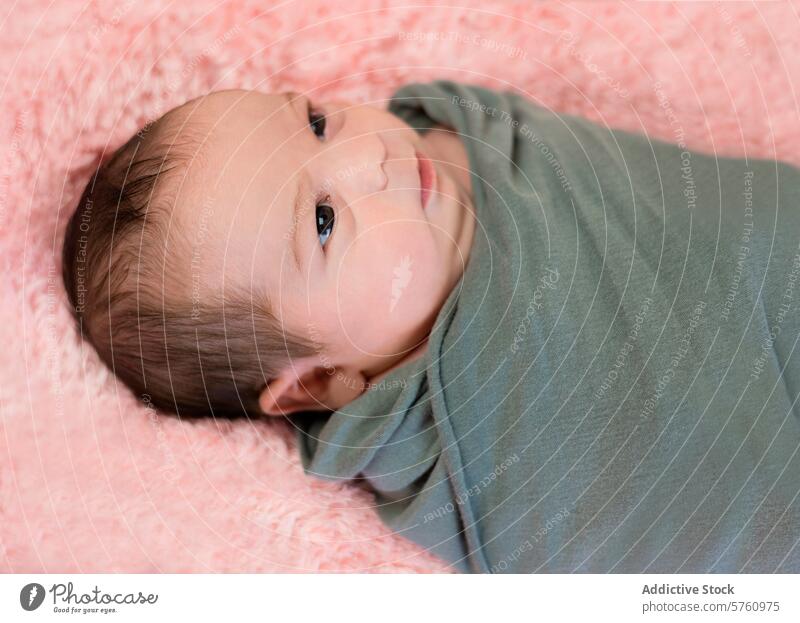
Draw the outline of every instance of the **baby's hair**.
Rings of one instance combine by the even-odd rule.
[[[138,131],[105,162],[100,164],[82,194],[77,209],[67,225],[63,249],[63,279],[79,333],[92,344],[102,360],[141,400],[184,418],[211,416],[233,418],[261,416],[258,400],[262,388],[294,359],[309,356],[317,350],[312,342],[284,330],[263,293],[226,285],[225,296],[206,294],[199,300],[190,293],[187,259],[193,252],[187,237],[180,235],[176,226],[169,227],[176,184],[187,172],[191,158],[202,157],[202,143],[209,130],[185,124],[176,132],[172,111]]]

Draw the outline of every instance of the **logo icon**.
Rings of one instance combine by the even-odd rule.
[[[45,589],[41,584],[35,583],[30,583],[23,587],[20,593],[20,603],[23,609],[27,611],[32,611],[37,609],[42,603],[45,597]]]
[[[410,282],[412,276],[412,272],[410,268],[412,263],[410,256],[406,255],[401,260],[400,264],[393,269],[394,278],[391,285],[391,292],[390,311],[392,313],[399,300],[403,290]]]

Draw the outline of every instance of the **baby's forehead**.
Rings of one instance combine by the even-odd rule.
[[[297,99],[297,94],[291,93],[263,92],[255,90],[231,89],[215,91],[193,99],[175,109],[176,117],[182,119],[185,124],[189,125],[200,122],[205,128],[211,126],[215,133],[220,133],[237,127],[237,123],[243,121],[251,124],[260,120],[268,122],[273,116],[279,120],[281,110],[292,106]]]
[[[193,274],[187,278],[208,282],[215,287],[222,278],[221,267],[225,263],[225,275],[250,276],[254,255],[263,253],[258,241],[272,236],[275,227],[283,231],[290,223],[287,215],[300,185],[296,166],[304,160],[302,132],[307,131],[302,119],[304,103],[292,100],[291,95],[234,90],[211,94],[202,102],[189,101],[174,119],[185,136],[181,140],[182,147],[190,157],[185,175],[175,176],[171,182],[175,196],[173,222],[176,237],[186,245],[181,253]]]
[[[257,164],[266,159],[275,159],[267,165],[271,167],[279,166],[279,161],[285,159],[294,143],[293,139],[303,128],[299,106],[284,94],[239,90],[228,90],[215,92],[188,102],[176,110],[172,122],[173,134],[179,136],[180,150],[195,152],[190,159],[190,169],[202,180],[234,175],[237,169],[248,169],[250,164]]]
[[[306,130],[304,106],[293,93],[264,93],[257,91],[228,90],[211,93],[207,96],[188,102],[178,109],[172,123],[180,138],[175,145],[187,159],[186,194],[195,194],[210,185],[216,186],[218,191],[235,195],[254,183],[269,184],[260,190],[278,195],[282,188],[294,187],[295,183],[290,179],[292,170],[307,157],[301,137]],[[200,198],[196,196],[191,199],[191,204],[197,204]]]

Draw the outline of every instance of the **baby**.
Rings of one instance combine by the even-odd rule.
[[[301,410],[332,410],[347,404],[394,367],[421,354],[438,310],[460,277],[469,256],[474,226],[466,151],[454,133],[442,128],[422,135],[382,107],[323,100],[296,93],[267,94],[256,91],[227,90],[196,98],[174,109],[136,133],[92,177],[67,228],[63,260],[63,279],[83,334],[109,366],[136,394],[184,417],[210,415],[228,417],[289,414]]]
[[[686,146],[687,127],[674,145],[546,109],[518,93],[439,81],[402,86],[384,109],[244,91],[215,92],[172,111],[129,141],[91,180],[65,236],[64,278],[82,330],[114,372],[145,399],[181,415],[286,415],[297,431],[297,446],[305,472],[329,480],[359,480],[375,494],[376,510],[387,525],[465,572],[800,572],[800,394],[800,312],[800,170],[784,162],[703,154]]]

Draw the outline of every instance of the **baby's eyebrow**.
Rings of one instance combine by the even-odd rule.
[[[301,169],[296,191],[292,219],[292,231],[290,248],[296,269],[298,273],[302,273],[299,257],[297,232],[299,228],[298,226],[299,222],[302,217],[302,211],[307,203],[305,199],[308,195],[308,189],[309,183],[308,174],[305,169]]]
[[[294,197],[289,245],[294,265],[298,274],[302,274],[302,270],[299,257],[297,232],[299,221],[302,215],[302,208],[308,189],[308,173],[303,169],[301,169],[299,178]],[[294,103],[300,96],[298,92],[291,91],[284,93],[285,106],[291,116],[297,116],[297,112]]]
[[[308,172],[303,168],[301,168],[294,200],[291,241],[290,248],[297,273],[302,275],[297,231],[299,222],[303,217],[306,206],[310,206],[312,202],[309,198],[309,192],[310,182]],[[298,113],[294,102],[303,96],[299,93],[291,91],[285,94],[286,103],[291,115],[299,117],[302,126],[308,125],[302,118],[302,115]]]

